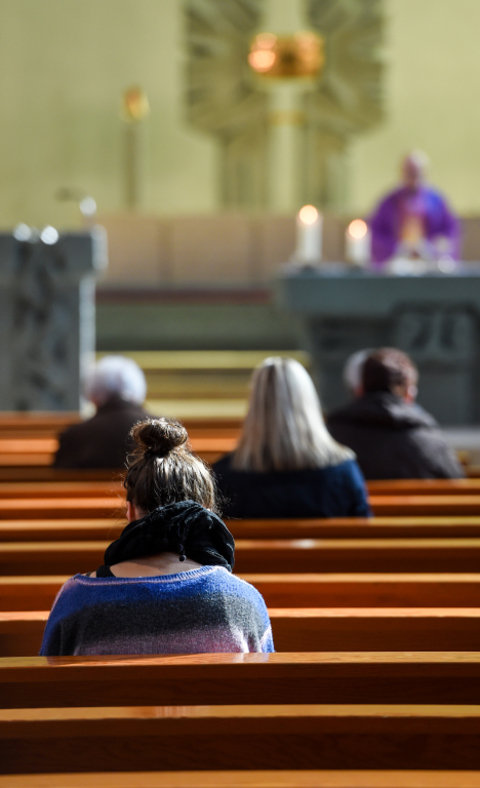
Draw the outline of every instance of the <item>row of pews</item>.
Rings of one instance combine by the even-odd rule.
[[[79,471],[65,469],[60,473],[51,467],[58,444],[58,434],[66,427],[79,420],[79,413],[53,414],[5,413],[0,415],[0,481],[19,480],[26,481],[36,479],[40,481],[79,478]],[[220,417],[214,418],[205,418],[197,417],[184,420],[193,450],[207,462],[212,463],[225,453],[234,449],[241,428],[241,419]],[[458,455],[465,468],[466,475],[476,479],[480,477],[480,468],[471,462],[468,451],[459,451]],[[109,471],[97,471],[97,479],[108,479],[112,476]],[[382,485],[388,493],[388,485]],[[89,471],[86,477],[91,478]]]
[[[237,545],[236,573],[259,588],[269,608],[277,651],[273,654],[230,654],[133,657],[62,657],[45,659],[37,656],[45,621],[56,592],[69,575],[99,566],[105,547],[124,527],[124,496],[120,481],[112,474],[51,475],[50,479],[0,474],[0,786],[139,786],[349,786],[353,788],[384,786],[480,786],[480,479],[371,483],[369,489],[374,519],[230,521]],[[13,428],[6,437],[0,428],[0,440],[29,438]],[[38,438],[49,439],[46,422]]]

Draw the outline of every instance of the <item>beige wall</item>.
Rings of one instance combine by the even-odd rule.
[[[148,92],[152,111],[145,132],[145,151],[148,174],[144,203],[148,209],[159,212],[210,211],[215,208],[215,152],[213,142],[190,130],[183,124],[181,37],[181,3],[176,0],[0,0],[1,37],[0,56],[0,94],[2,98],[2,114],[0,170],[0,224],[5,228],[21,220],[39,225],[49,222],[69,224],[79,219],[75,206],[62,206],[54,199],[55,192],[60,186],[79,187],[94,195],[101,212],[122,209],[124,202],[124,125],[120,117],[121,95],[126,87],[138,82]]]
[[[146,172],[144,207],[149,214],[202,214],[216,211],[217,152],[213,141],[189,129],[184,122],[181,0],[0,0],[1,35],[0,58],[0,93],[2,100],[0,175],[0,226],[7,228],[21,221],[37,224],[75,225],[79,220],[77,207],[54,200],[58,187],[78,187],[94,195],[101,213],[111,214],[124,209],[124,129],[119,115],[120,95],[126,86],[139,82],[149,94],[152,112],[144,131]],[[480,79],[479,0],[384,0],[388,15],[387,33],[386,116],[383,124],[351,144],[351,200],[345,211],[367,212],[379,195],[395,181],[398,157],[414,145],[428,150],[432,160],[432,180],[449,195],[455,208],[462,213],[480,213],[480,109],[476,86]]]
[[[477,40],[480,23],[480,1],[472,0],[387,0],[385,4],[388,11],[387,39],[388,65],[385,82],[386,116],[383,124],[356,141],[352,147],[351,164],[351,207],[361,211],[368,211],[381,193],[395,182],[398,174],[398,161],[405,151],[418,146],[428,152],[431,160],[430,180],[446,193],[455,209],[463,214],[480,214],[480,48]]]

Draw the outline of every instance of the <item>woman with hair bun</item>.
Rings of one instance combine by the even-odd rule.
[[[107,548],[102,566],[89,575],[78,574],[68,580],[57,595],[45,629],[41,655],[159,654],[225,652],[269,652],[274,650],[268,613],[263,599],[255,588],[232,574],[234,562],[234,539],[216,512],[215,487],[209,469],[188,449],[188,434],[179,422],[162,418],[140,422],[130,431],[136,447],[128,457],[125,479],[128,524],[118,539]]]
[[[370,512],[364,480],[353,451],[335,441],[326,428],[317,394],[311,377],[300,363],[290,358],[268,357],[255,369],[252,377],[248,411],[235,451],[216,462],[213,466],[219,489],[224,498],[224,509],[226,517],[253,518],[336,517],[369,516]]]

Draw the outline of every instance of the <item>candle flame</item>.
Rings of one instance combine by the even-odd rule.
[[[298,218],[301,223],[305,225],[313,225],[318,220],[319,214],[318,210],[312,205],[304,205],[299,211]]]
[[[261,73],[269,71],[275,62],[276,58],[275,52],[264,49],[258,49],[260,50],[250,52],[248,56],[248,61],[251,67],[256,71]]]
[[[361,219],[355,219],[350,222],[348,226],[347,231],[350,237],[354,239],[361,239],[365,237],[368,231],[368,227],[366,222]]]

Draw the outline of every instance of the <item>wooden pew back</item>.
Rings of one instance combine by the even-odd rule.
[[[468,516],[450,517],[431,516],[427,517],[394,517],[267,520],[227,520],[227,526],[236,539],[326,539],[417,538],[480,538],[480,516]],[[16,519],[0,521],[0,542],[23,541],[55,541],[112,540],[117,538],[126,524],[123,514],[123,502],[118,502],[122,512],[117,509],[118,517],[113,513],[107,518],[88,518]]]
[[[457,788],[480,788],[480,774],[474,771],[438,770],[413,770],[355,769],[341,770],[281,769],[276,768],[257,770],[251,769],[235,770],[167,771],[101,772],[30,774],[12,774],[0,777],[0,788],[83,788],[87,785],[91,788],[223,788],[227,786],[234,788],[303,788],[386,788]]]
[[[480,539],[303,539],[236,540],[235,569],[238,573],[297,572],[475,572],[480,565]],[[64,542],[16,542],[0,544],[0,573],[4,575],[85,573],[96,569],[103,561],[103,554],[109,542],[84,540]]]
[[[249,769],[300,768],[344,769],[348,767],[404,769],[478,769],[480,765],[478,742],[480,731],[480,711],[477,706],[361,705],[309,705],[203,706],[158,706],[70,709],[15,709],[0,712],[0,735],[5,742],[2,766],[4,773],[80,771],[223,769]]]
[[[480,703],[480,653],[468,652],[362,652],[298,653],[266,654],[210,654],[139,657],[50,657],[0,658],[0,708],[12,708],[153,705],[191,705],[318,703],[438,703],[447,704]]]
[[[390,607],[480,607],[480,573],[420,573],[416,574],[408,573],[269,573],[257,574],[246,573],[240,576],[259,590],[269,607],[375,607],[379,608]],[[49,610],[62,584],[67,580],[67,576],[38,575],[34,576],[0,576],[0,611]]]
[[[52,496],[0,498],[0,519],[59,518],[75,517],[79,506],[84,512],[83,516],[98,517],[108,516],[108,505],[111,511],[115,509],[119,499],[124,499],[124,492],[119,485],[117,489],[101,492],[99,496]],[[420,495],[370,495],[370,503],[374,515],[390,517],[395,516],[480,516],[480,494],[458,494]]]
[[[282,652],[305,651],[454,651],[480,651],[480,608],[440,608],[269,608],[276,651]],[[43,632],[49,611],[30,610],[13,612],[0,612],[0,656],[35,656],[39,651]]]

